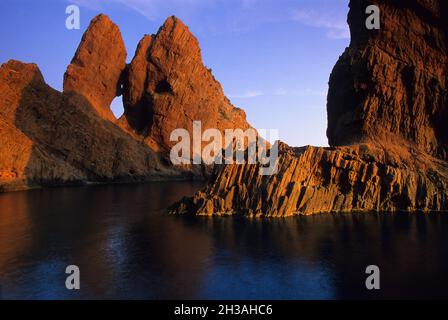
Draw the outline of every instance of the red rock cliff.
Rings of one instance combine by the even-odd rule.
[[[328,128],[327,133],[330,146],[345,145],[363,141],[370,141],[390,143],[401,140],[424,152],[446,160],[448,156],[448,97],[446,93],[448,89],[448,5],[446,1],[430,0],[384,0],[374,1],[380,8],[381,30],[368,31],[364,25],[366,16],[365,11],[371,0],[350,1],[350,11],[348,19],[351,31],[351,43],[335,66],[330,78],[330,87],[328,95]]]

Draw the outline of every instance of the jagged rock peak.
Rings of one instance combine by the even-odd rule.
[[[246,129],[250,127],[242,110],[234,107],[224,95],[221,85],[213,76],[210,69],[204,66],[198,41],[188,28],[177,17],[169,17],[154,36],[144,36],[137,48],[134,58],[128,67],[124,82],[124,101],[125,113],[120,123],[123,127],[131,129],[144,137],[146,143],[158,150],[169,150],[172,145],[170,134],[174,129],[181,128],[192,131],[193,121],[202,121],[202,129],[215,128],[222,130],[236,128]]]
[[[166,19],[164,23],[160,28],[156,36],[156,40],[166,45],[173,52],[186,50],[193,56],[197,58],[202,62],[201,52],[198,40],[191,32],[187,26],[178,18],[174,16],[171,16]]]
[[[84,34],[77,50],[64,76],[64,92],[81,96],[87,100],[99,115],[110,120],[115,120],[109,105],[116,96],[121,94],[121,84],[120,80],[123,72],[126,66],[126,49],[119,29],[105,14],[100,14],[93,19]]]

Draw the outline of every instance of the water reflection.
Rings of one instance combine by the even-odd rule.
[[[435,298],[448,297],[448,281],[445,270],[448,266],[448,216],[441,214],[422,215],[388,214],[322,215],[289,219],[265,220],[238,218],[195,218],[168,216],[165,212],[166,207],[181,197],[195,192],[201,185],[177,182],[139,185],[125,185],[28,191],[0,195],[0,290],[3,298],[62,299],[118,298],[141,299],[188,299],[197,298],[220,299],[297,299],[378,298]],[[381,292],[368,292],[364,286],[366,265],[377,264],[381,269]],[[69,264],[77,264],[81,270],[81,290],[73,292],[65,289],[65,267]]]

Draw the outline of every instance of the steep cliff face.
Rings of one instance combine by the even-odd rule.
[[[278,159],[278,173],[271,176],[259,176],[257,165],[233,165],[220,167],[208,187],[191,198],[182,200],[171,208],[173,212],[204,215],[221,214],[242,214],[260,216],[284,216],[330,212],[369,211],[448,211],[447,116],[448,112],[447,97],[447,6],[444,1],[432,0],[392,0],[376,1],[381,11],[381,29],[369,31],[365,26],[366,9],[370,2],[354,0],[350,2],[349,23],[352,35],[351,44],[340,58],[331,74],[327,108],[328,112],[328,137],[331,148],[319,148],[309,147],[292,149],[282,143]]]
[[[220,84],[202,62],[201,51],[197,40],[183,23],[175,17],[170,17],[165,22],[156,35],[151,36],[147,35],[140,41],[133,59],[129,66],[124,86],[124,101],[125,113],[120,122],[124,127],[130,129],[143,137],[146,143],[162,151],[169,150],[173,144],[170,140],[170,135],[173,130],[179,128],[187,129],[191,134],[193,126],[193,121],[201,121],[203,130],[210,128],[215,128],[221,131],[226,129],[239,128],[244,130],[250,127],[246,120],[244,111],[234,107],[224,95]]]
[[[447,159],[448,133],[448,97],[446,93],[448,89],[448,5],[445,1],[433,0],[429,1],[417,0],[387,0],[374,1],[380,7],[381,29],[369,31],[364,25],[366,17],[365,11],[370,1],[351,1],[348,19],[351,31],[351,43],[339,60],[331,74],[328,98],[328,127],[327,134],[330,146],[345,145],[362,141],[403,140],[413,142],[416,148],[442,159]]]
[[[116,120],[110,108],[111,103],[115,97],[121,95],[121,77],[126,65],[126,51],[119,28],[105,15],[98,15],[91,22],[88,28],[84,34],[77,50],[64,76],[64,93],[71,93],[83,97],[87,100],[100,116],[109,120]]]

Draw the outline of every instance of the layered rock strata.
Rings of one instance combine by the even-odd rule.
[[[405,147],[400,150],[393,150],[365,144],[347,147],[327,148],[311,147],[293,148],[281,143],[278,160],[278,173],[270,176],[259,175],[259,165],[224,165],[220,167],[208,187],[191,198],[185,198],[173,206],[172,212],[183,214],[212,215],[224,215],[241,214],[251,216],[280,217],[301,214],[309,214],[335,212],[369,211],[429,211],[448,210],[448,171],[446,162],[431,157],[423,153],[416,154]]]

